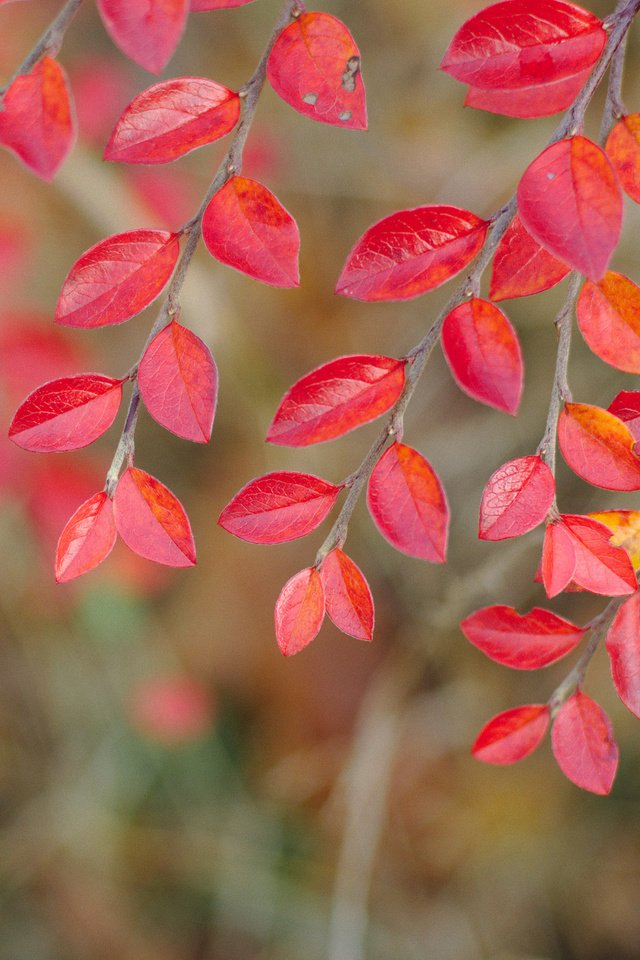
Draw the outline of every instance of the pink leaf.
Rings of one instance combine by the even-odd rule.
[[[127,545],[136,553],[153,561],[175,567],[193,566],[196,561],[195,545],[189,521],[182,505],[172,492],[155,478],[140,469],[129,467],[121,476],[114,494],[114,516],[118,532]]]
[[[607,635],[606,645],[610,660],[613,681],[620,698],[632,713],[640,718],[640,593],[637,592],[620,606]]]
[[[503,606],[490,606],[477,611],[465,619],[460,626],[466,638],[486,655],[497,662],[515,669],[526,670],[541,668],[555,662],[569,653],[580,643],[586,631],[551,612],[542,608],[535,608],[521,617],[513,607]]]
[[[502,765],[514,763],[524,758],[535,750],[545,735],[549,721],[549,711],[546,705],[532,704],[511,709],[495,716],[482,728],[472,748],[472,755],[481,762]]]
[[[98,0],[98,8],[106,29],[114,42],[124,54],[136,63],[152,73],[160,73],[171,58],[182,36],[186,23],[189,7],[189,0]]]
[[[534,528],[545,519],[553,502],[555,494],[555,483],[552,473],[539,456],[527,456],[506,463],[491,476],[484,489],[481,502],[478,535],[480,539],[495,541],[523,535]]]
[[[354,562],[341,549],[334,549],[323,560],[320,572],[324,589],[326,611],[336,627],[348,635],[364,640],[372,640],[374,621],[373,599],[366,579]]]
[[[286,656],[296,654],[305,647],[317,636],[324,618],[324,592],[321,578],[315,568],[307,568],[294,575],[283,587],[275,606],[275,627],[277,643],[282,653]]]
[[[597,703],[579,690],[560,707],[554,721],[552,732],[552,747],[555,758],[565,776],[579,787],[603,796],[610,792],[617,768],[618,750],[609,718]]]
[[[75,578],[93,569],[109,555],[116,541],[117,533],[113,516],[113,507],[111,499],[103,492],[99,492],[80,506],[67,523],[61,534],[57,545],[55,564],[55,576],[57,582],[65,582]]]

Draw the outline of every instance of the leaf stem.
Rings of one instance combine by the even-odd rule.
[[[286,0],[253,75],[241,90],[242,115],[234,134],[229,148],[210,183],[197,212],[178,232],[187,238],[185,245],[168,288],[167,294],[145,343],[138,362],[128,374],[133,386],[123,430],[106,477],[105,491],[109,496],[113,495],[125,459],[132,460],[135,444],[135,432],[140,402],[140,394],[137,376],[139,363],[151,341],[180,311],[180,295],[186,279],[189,267],[201,237],[202,220],[207,207],[212,198],[232,176],[240,172],[245,144],[256,113],[258,101],[266,79],[267,62],[272,49],[281,31],[291,20],[299,6],[299,0]]]

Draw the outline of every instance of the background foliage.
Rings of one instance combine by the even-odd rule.
[[[300,468],[339,481],[361,459],[377,425],[325,446],[292,452],[263,444],[265,431],[284,389],[313,367],[343,353],[401,355],[418,340],[447,294],[446,288],[405,304],[360,304],[331,294],[349,247],[369,224],[396,209],[437,202],[458,204],[486,217],[508,199],[524,167],[544,146],[556,119],[525,123],[462,109],[462,88],[435,68],[456,27],[481,5],[473,1],[334,2],[324,6],[347,23],[361,48],[371,130],[358,135],[305,121],[265,90],[243,171],[266,181],[300,223],[302,286],[284,293],[258,284],[199,255],[183,291],[188,324],[213,347],[220,370],[220,404],[212,443],[203,450],[171,437],[145,416],[137,434],[137,463],[164,480],[188,508],[199,548],[199,566],[187,572],[161,569],[121,550],[89,577],[56,588],[51,570],[55,539],[76,504],[99,487],[115,441],[110,433],[87,453],[38,458],[1,442],[0,813],[0,957],[7,960],[354,960],[561,960],[633,960],[640,955],[640,774],[636,722],[616,700],[601,650],[590,672],[590,687],[614,721],[623,760],[612,796],[604,802],[567,784],[545,749],[513,769],[484,768],[469,757],[469,746],[485,718],[513,704],[544,699],[567,670],[563,664],[531,677],[496,667],[463,639],[457,622],[480,604],[511,603],[523,611],[543,599],[532,579],[543,532],[499,545],[476,541],[477,511],[482,486],[499,463],[532,451],[542,431],[553,370],[557,290],[506,306],[522,337],[527,373],[521,413],[516,420],[478,406],[458,392],[437,352],[406,417],[406,438],[435,465],[449,493],[453,516],[449,564],[438,568],[398,555],[381,540],[360,506],[350,532],[349,554],[364,568],[377,600],[377,627],[372,646],[345,637],[327,623],[317,641],[299,657],[284,661],[273,640],[272,608],[283,581],[314,558],[310,540],[265,549],[234,540],[214,520],[241,483],[268,470]],[[63,53],[79,104],[81,141],[50,186],[37,181],[4,152],[0,154],[0,346],[3,352],[1,405],[5,424],[28,390],[70,367],[123,375],[152,322],[140,317],[123,328],[52,335],[52,308],[69,265],[106,234],[141,226],[176,227],[193,212],[226,145],[213,145],[162,170],[102,164],[101,149],[124,105],[151,80],[115,51],[89,4],[68,32]],[[203,75],[236,88],[250,75],[274,20],[276,3],[263,0],[234,11],[195,15],[164,76]],[[0,71],[8,76],[57,10],[57,0],[3,6],[0,16]],[[605,366],[576,337],[570,375],[575,399],[605,405],[634,379]],[[637,497],[592,490],[559,466],[560,497],[576,512],[637,504]],[[624,237],[613,267],[639,279],[638,210],[627,205]],[[560,596],[553,608],[581,623],[603,606],[598,597]],[[639,57],[632,39],[626,93],[631,110]],[[174,723],[161,727],[156,706],[172,696]],[[594,2],[589,8],[604,17],[610,6]]]

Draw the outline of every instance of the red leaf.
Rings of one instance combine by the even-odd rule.
[[[525,87],[574,75],[595,63],[603,49],[607,37],[601,21],[591,13],[563,0],[505,0],[485,8],[465,22],[453,38],[440,65],[443,70],[459,80],[484,89],[518,90]]]
[[[325,557],[320,570],[324,590],[326,611],[336,627],[348,635],[364,640],[372,640],[374,621],[373,599],[366,579],[354,562],[341,549],[335,549]]]
[[[586,281],[579,295],[576,309],[578,324],[585,340],[592,351],[604,361],[621,370],[632,373],[640,373],[640,288],[624,275],[608,271],[598,284]]]
[[[273,194],[257,181],[234,175],[214,196],[207,207],[202,221],[202,235],[208,250],[218,260],[258,280],[276,287],[297,287],[300,281],[298,263],[300,240],[298,228],[295,221]]]
[[[64,71],[56,61],[45,55],[29,74],[17,76],[3,97],[3,108],[0,112],[0,143],[15,153],[29,169],[44,180],[51,180],[71,149],[75,138],[75,119],[68,82]]]
[[[593,67],[588,68],[574,75],[517,89],[483,89],[473,86],[469,88],[464,102],[466,106],[514,118],[529,119],[544,117],[566,110],[572,103],[583,87]]]
[[[533,752],[544,738],[549,722],[549,713],[547,705],[532,704],[511,709],[495,716],[482,728],[472,748],[472,753],[475,758],[483,762],[500,765],[515,763]]]
[[[9,438],[19,446],[33,452],[59,452],[79,449],[92,443],[110,427],[116,416],[121,401],[123,381],[97,374],[83,374],[51,381],[39,387],[29,395],[16,412],[9,429]]]
[[[570,268],[547,252],[525,229],[520,218],[516,215],[499,244],[494,257],[489,296],[494,301],[527,296],[547,290],[557,284],[570,272]]]
[[[474,399],[513,415],[517,413],[523,386],[523,365],[520,345],[515,331],[505,314],[490,302],[478,298],[474,298],[457,307],[449,313],[444,322],[441,341],[446,360],[456,381],[462,390]]]
[[[465,268],[482,247],[489,224],[468,211],[449,206],[435,205],[397,212],[371,226],[352,249],[337,283],[336,292],[354,299],[366,301],[403,300],[413,298],[441,285]]]
[[[555,485],[553,474],[538,455],[520,458],[506,463],[491,476],[483,491],[480,511],[478,535],[480,539],[495,541],[522,535],[533,529],[546,518],[555,496]]]
[[[240,113],[240,103],[238,95],[219,83],[204,78],[184,77],[161,82],[150,87],[137,96],[120,116],[104,152],[104,159],[132,163],[164,163],[174,160],[203,145],[216,141],[230,132],[237,123]]]
[[[579,690],[560,707],[554,721],[551,738],[553,754],[564,775],[579,787],[603,796],[610,792],[617,768],[618,750],[609,718],[597,703]]]
[[[171,276],[179,254],[179,243],[177,235],[157,230],[136,230],[108,237],[85,252],[76,262],[67,276],[57,304],[55,321],[65,325],[90,328],[121,323],[133,317],[144,309],[159,295]]]
[[[619,240],[622,222],[622,199],[616,175],[605,153],[599,146],[581,135],[556,142],[545,149],[527,168],[518,186],[518,210],[526,230],[552,254],[597,283],[605,274],[609,260]]]
[[[546,609],[536,608],[521,617],[512,606],[491,606],[477,611],[465,619],[460,625],[464,634],[469,641],[494,661],[515,669],[526,670],[541,668],[555,662],[569,653],[580,643],[586,631]]]
[[[640,460],[633,451],[635,442],[631,431],[620,419],[608,411],[593,405],[573,403],[567,403],[559,418],[558,427],[558,442],[564,458],[571,469],[581,478],[594,485],[606,489],[622,491],[640,490]]]
[[[622,117],[609,134],[606,145],[606,151],[624,190],[636,203],[640,203],[640,114],[636,113]]]
[[[607,635],[606,645],[610,660],[612,678],[620,699],[631,712],[640,718],[640,593],[636,593],[624,602],[618,610]]]
[[[254,543],[280,543],[306,536],[322,522],[330,511],[342,487],[334,485],[316,476],[293,472],[277,472],[267,474],[251,481],[239,491],[221,513],[218,522],[227,531],[244,540]]]
[[[171,491],[155,478],[140,469],[129,467],[120,477],[113,499],[115,521],[118,532],[127,545],[136,553],[153,561],[175,567],[186,567],[196,564],[195,546],[188,518],[180,502]]]
[[[152,73],[160,73],[171,58],[182,36],[186,23],[190,0],[98,0],[98,8],[107,31],[120,50],[133,61]]]
[[[138,371],[138,381],[141,395],[146,407],[157,422],[178,436],[197,442],[206,443],[210,438],[216,403],[218,380],[217,369],[213,358],[208,348],[201,339],[176,321],[172,321],[158,333],[149,345],[141,359]]]
[[[372,471],[368,486],[368,508],[380,533],[398,550],[411,556],[437,563],[445,561],[448,535],[449,513],[445,492],[436,473],[426,459],[415,450],[396,441],[384,453]]]
[[[640,392],[636,391],[621,391],[614,399],[607,410],[621,420],[625,422],[633,437],[636,443],[640,442]]]
[[[190,0],[191,12],[206,11],[239,7],[254,1],[252,0]]]
[[[401,394],[405,380],[405,361],[381,356],[356,355],[339,358],[321,366],[296,382],[284,396],[268,431],[267,440],[280,445],[301,446],[327,441],[340,436],[376,418],[389,409]]]
[[[80,506],[67,523],[61,534],[57,545],[55,564],[55,577],[57,582],[65,582],[75,578],[93,569],[109,555],[116,541],[117,534],[113,514],[112,500],[104,492],[99,492]]]
[[[267,76],[272,87],[282,99],[300,113],[314,120],[354,129],[367,129],[367,121],[365,91],[360,71],[360,53],[350,32],[342,22],[330,14],[318,12],[308,12],[300,15],[281,32],[270,54],[267,65]]]
[[[629,557],[625,550],[614,546],[610,543],[611,531],[603,524],[584,516],[574,515],[564,515],[547,527],[542,562],[542,578],[548,596],[552,597],[564,590],[572,580],[577,586],[593,593],[608,596],[624,595],[634,593],[637,588],[636,577]]]
[[[317,636],[324,618],[324,592],[321,578],[315,568],[306,568],[295,575],[285,584],[278,598],[275,608],[275,627],[277,643],[282,653],[286,656],[296,654],[305,647]]]

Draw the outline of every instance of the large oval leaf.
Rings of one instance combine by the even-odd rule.
[[[381,356],[356,355],[339,358],[321,366],[296,382],[285,395],[278,408],[267,434],[267,440],[275,444],[301,446],[327,441],[340,436],[374,419],[388,410],[399,397],[405,383],[405,361]]]
[[[336,293],[362,301],[381,301],[410,299],[441,285],[465,268],[483,246],[488,224],[469,211],[450,206],[434,205],[394,213],[370,227],[353,248],[338,280]]]
[[[559,418],[558,427],[558,442],[564,458],[571,469],[581,478],[594,485],[606,489],[622,491],[640,490],[640,458],[634,454],[635,440],[629,428],[615,415],[597,406],[575,403],[567,403]]]
[[[418,558],[440,563],[445,561],[448,535],[449,511],[445,493],[437,475],[427,460],[415,450],[396,441],[384,453],[372,471],[368,486],[368,505],[370,513],[380,533],[399,551]]]
[[[267,65],[267,76],[272,87],[281,98],[301,114],[318,121],[354,129],[367,129],[365,92],[360,71],[360,53],[350,32],[342,22],[330,14],[315,11],[301,14],[281,32],[270,54]]]
[[[189,0],[98,0],[98,8],[107,31],[120,50],[133,61],[152,73],[160,73],[171,58],[180,40],[185,27],[189,8]]]
[[[300,283],[298,262],[300,242],[299,232],[295,221],[269,190],[257,181],[234,175],[214,196],[206,208],[202,223],[202,236],[208,251],[218,260],[262,282],[278,287],[296,287]]]
[[[108,237],[85,252],[75,263],[65,281],[56,307],[55,322],[66,325],[91,328],[121,323],[141,312],[159,295],[171,276],[179,254],[179,242],[176,234],[157,230],[135,230]]]
[[[204,78],[182,77],[161,82],[150,87],[134,98],[119,118],[104,152],[104,160],[132,163],[164,163],[174,160],[203,145],[216,141],[230,132],[237,122],[240,114],[240,103],[238,95],[219,83]]]
[[[605,795],[610,792],[618,765],[618,750],[609,718],[597,703],[579,690],[566,701],[558,711],[552,729],[552,748],[556,761],[567,778],[580,787],[596,794]]]
[[[565,656],[579,644],[587,631],[543,608],[535,608],[525,615],[520,616],[513,607],[499,605],[483,608],[470,615],[460,625],[465,637],[486,655],[497,662],[515,669],[526,670],[542,668]]]
[[[549,722],[549,711],[547,705],[533,704],[511,709],[495,716],[482,728],[472,747],[472,755],[481,762],[502,765],[514,763],[524,758],[535,750],[545,735]]]
[[[624,275],[610,271],[597,284],[590,281],[585,282],[578,298],[576,309],[578,323],[583,336],[592,351],[604,361],[625,372],[640,373],[640,288]]]
[[[320,572],[324,588],[326,611],[333,623],[343,632],[358,639],[371,640],[374,626],[374,608],[370,588],[363,574],[354,562],[341,549],[334,549],[323,560]]]
[[[324,592],[321,578],[316,568],[307,568],[294,575],[283,587],[275,606],[275,629],[278,646],[285,656],[296,654],[305,647],[317,636],[324,618]]]
[[[79,449],[92,443],[110,427],[116,416],[121,402],[123,381],[98,374],[83,374],[51,381],[39,387],[29,395],[16,412],[9,429],[9,438],[20,447],[35,452],[59,452]]]
[[[281,543],[307,535],[323,521],[331,509],[342,487],[334,485],[316,476],[294,472],[273,472],[251,481],[239,491],[221,513],[218,522],[224,529],[238,537],[253,543]]]
[[[525,229],[520,218],[516,215],[501,240],[494,256],[489,294],[489,298],[494,301],[536,294],[552,287],[563,279],[570,271],[569,267],[546,251]]]
[[[93,569],[109,555],[116,541],[117,533],[113,515],[113,504],[105,492],[101,491],[90,498],[80,506],[64,527],[57,545],[55,563],[55,577],[57,582],[65,582],[75,578]]]
[[[181,503],[170,490],[155,478],[140,469],[129,467],[121,476],[115,491],[113,500],[116,528],[123,540],[133,551],[150,560],[175,567],[193,566],[196,561],[195,545],[188,517]]]
[[[617,612],[607,635],[606,645],[610,660],[612,678],[620,699],[631,712],[640,718],[640,592],[636,593],[623,603]]]
[[[499,468],[490,478],[483,491],[480,510],[478,535],[480,539],[495,541],[523,535],[544,521],[555,497],[555,480],[549,468],[539,456],[528,456],[510,461]]]
[[[542,152],[528,167],[519,184],[517,193],[519,214],[527,231],[552,254],[597,283],[604,275],[611,256],[619,240],[622,223],[622,199],[616,175],[605,153],[599,146],[582,136],[576,136],[554,143]]]

